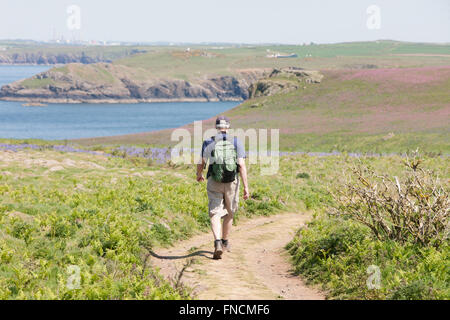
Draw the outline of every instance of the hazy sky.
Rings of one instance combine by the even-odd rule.
[[[83,40],[158,41],[189,42],[238,42],[255,43],[268,42],[296,44],[306,42],[327,43],[349,41],[388,39],[430,42],[450,42],[450,0],[270,0],[120,0],[38,0],[1,0],[0,13],[0,39],[23,39],[50,40],[55,33],[70,38],[73,32]],[[68,13],[66,8],[72,4],[80,7],[81,27],[79,31],[70,31],[67,26]],[[365,12],[370,5],[376,5],[380,10],[379,29],[368,29],[367,22],[370,15]]]

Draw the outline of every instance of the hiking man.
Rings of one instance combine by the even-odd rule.
[[[245,163],[245,151],[242,145],[238,139],[227,134],[227,132],[230,127],[230,122],[228,118],[224,116],[219,116],[216,121],[217,135],[203,142],[202,151],[202,162],[197,165],[197,182],[204,181],[203,175],[203,171],[209,160],[209,165],[207,175],[207,190],[209,201],[209,214],[211,221],[211,227],[215,240],[214,245],[215,249],[213,258],[217,260],[221,258],[224,249],[230,251],[230,245],[228,237],[232,226],[234,215],[238,208],[239,202],[239,194],[240,176],[244,186],[244,200],[249,199],[249,191],[247,177],[247,171]],[[223,227],[220,220],[223,219]]]

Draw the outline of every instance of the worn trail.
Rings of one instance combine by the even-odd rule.
[[[233,228],[230,239],[232,246],[231,252],[225,252],[222,259],[217,261],[212,259],[213,252],[212,237],[210,233],[202,234],[185,241],[178,243],[173,247],[168,249],[155,249],[152,259],[153,266],[158,267],[163,276],[169,279],[177,279],[182,271],[181,282],[194,289],[194,295],[199,299],[216,299],[220,300],[237,299],[288,299],[292,300],[325,299],[324,294],[317,290],[306,286],[300,277],[293,275],[289,257],[284,247],[293,237],[296,230],[311,217],[307,215],[298,213],[287,213],[269,217],[261,217],[239,222],[238,226]]]

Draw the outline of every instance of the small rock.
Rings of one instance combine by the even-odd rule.
[[[65,169],[64,168],[63,166],[56,166],[52,167],[48,170],[51,172],[61,171]]]
[[[60,162],[55,160],[50,160],[38,159],[34,162],[39,165],[43,165],[47,167],[58,166],[60,165]]]
[[[74,167],[76,167],[76,162],[70,159],[64,159],[63,164],[67,166]]]
[[[88,162],[90,166],[96,169],[105,170],[105,167],[102,166],[92,162]]]

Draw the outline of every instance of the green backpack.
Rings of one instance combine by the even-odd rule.
[[[237,155],[235,147],[233,143],[227,140],[221,140],[216,142],[213,150],[211,154],[211,176],[215,181],[223,183],[229,183],[235,181],[238,169],[237,160]]]

